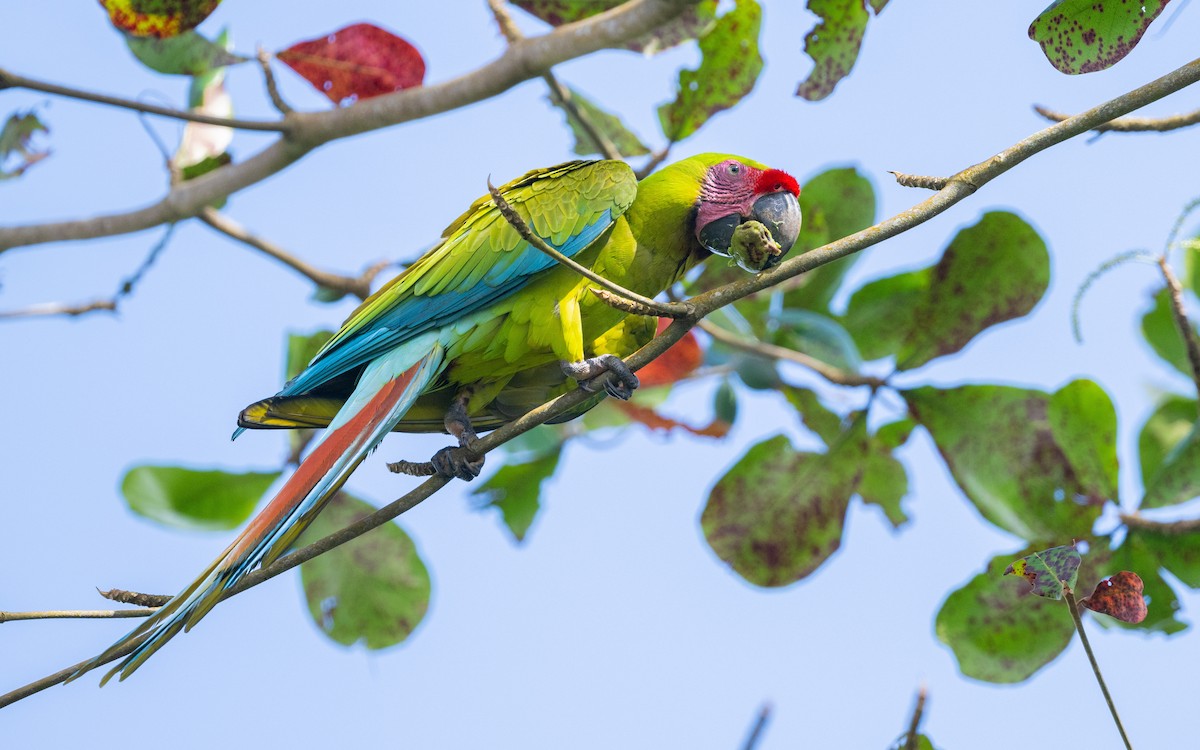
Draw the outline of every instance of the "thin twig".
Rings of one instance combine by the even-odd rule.
[[[101,590],[97,588],[98,593],[104,598],[121,603],[153,608],[160,607],[167,603],[172,597],[168,595],[149,594],[118,589]]]
[[[363,299],[370,295],[370,284],[373,279],[387,264],[373,266],[360,277],[354,278],[321,270],[300,259],[272,242],[252,233],[229,216],[211,208],[205,208],[197,216],[201,221],[222,234],[247,245],[282,263],[318,285]]]
[[[693,312],[686,303],[660,303],[624,288],[576,262],[559,251],[533,232],[526,222],[506,200],[489,179],[487,184],[489,192],[497,208],[505,219],[520,235],[529,244],[581,276],[598,284],[605,289],[638,305],[644,312],[639,314],[654,315],[675,319],[689,316]]]
[[[933,176],[913,175],[889,170],[889,173],[893,175],[899,185],[906,187],[919,188],[933,190],[937,191],[943,189],[951,178]]]
[[[154,613],[157,608],[144,608],[142,609],[114,610],[57,610],[45,611],[11,612],[0,611],[0,623],[15,621],[53,619],[107,619],[145,617]]]
[[[1185,343],[1187,355],[1192,372],[1193,381],[1200,396],[1200,343],[1188,318],[1184,305],[1182,288],[1165,255],[1158,257],[1158,263],[1168,290],[1174,322],[1179,333]]]
[[[652,153],[647,162],[639,169],[635,170],[635,175],[639,181],[653,173],[662,163],[668,156],[674,143],[674,140],[668,142],[666,146]]]
[[[1122,514],[1118,517],[1128,528],[1153,532],[1171,536],[1188,534],[1200,531],[1200,519],[1189,519],[1165,522],[1148,519],[1136,513],[1131,514]]]
[[[1102,674],[1087,637],[1076,601],[1073,593],[1069,587],[1064,587],[1064,598],[1069,609],[1079,636],[1105,700],[1127,750],[1133,749],[1118,714],[1117,710],[1104,680]]]
[[[697,326],[716,340],[734,348],[769,359],[786,361],[799,364],[817,373],[830,382],[838,385],[854,387],[861,386],[870,386],[873,390],[886,385],[886,381],[876,377],[849,372],[833,366],[804,353],[788,348],[756,340],[748,339],[725,329],[707,320],[700,320]]]
[[[264,76],[265,87],[269,98],[275,108],[286,118],[294,112],[293,108],[281,97],[270,63],[270,54],[260,46],[257,51],[256,57]]]
[[[1092,128],[1096,132],[1168,132],[1200,123],[1200,110],[1188,113],[1159,118],[1137,117],[1125,117],[1112,120]],[[1070,115],[1054,111],[1040,105],[1036,105],[1032,108],[1041,116],[1051,121],[1060,122],[1068,119]]]
[[[755,750],[758,744],[761,739],[766,726],[771,716],[773,709],[771,703],[764,703],[760,708],[750,732],[743,743],[741,750]]]
[[[918,742],[919,726],[922,719],[925,705],[927,698],[927,690],[925,686],[921,684],[918,691],[904,746],[904,750],[918,750]]]
[[[246,130],[287,133],[290,125],[283,121],[266,121],[219,117],[186,110],[182,110],[145,103],[135,100],[105,95],[42,81],[19,75],[0,69],[0,88],[20,88],[58,95],[175,119]]]

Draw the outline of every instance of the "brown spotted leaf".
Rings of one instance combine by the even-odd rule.
[[[698,41],[703,60],[697,70],[681,70],[675,100],[660,107],[658,113],[663,132],[670,141],[679,141],[691,135],[713,115],[734,106],[753,89],[763,65],[758,45],[761,22],[761,9],[756,0],[737,0],[735,8],[719,18],[713,28]]]
[[[861,476],[862,439],[866,424],[860,419],[851,435],[824,454],[797,452],[785,435],[776,436],[752,447],[713,487],[701,517],[702,530],[713,551],[747,581],[758,586],[773,587],[789,585],[808,576],[839,548],[848,504]]]
[[[811,101],[819,101],[830,95],[838,83],[850,73],[857,59],[870,14],[868,3],[877,15],[882,9],[887,0],[825,0],[808,0],[807,9],[821,19],[805,38],[805,52],[814,61],[814,67],[808,78],[799,85],[796,95]]]
[[[1083,606],[1096,612],[1106,614],[1127,623],[1140,623],[1147,617],[1147,607],[1143,593],[1143,582],[1137,574],[1129,571],[1121,571],[1110,578],[1100,581],[1092,595],[1082,599],[1079,603]]]
[[[364,99],[422,85],[426,65],[419,51],[403,38],[372,24],[359,22],[322,37],[298,43],[278,53],[277,57],[329,98],[336,105],[348,99]]]
[[[9,116],[0,132],[0,181],[20,176],[33,165],[50,155],[49,149],[41,149],[34,145],[33,139],[39,133],[47,133],[48,129],[39,119],[33,111],[21,114],[15,113]]]
[[[913,369],[937,357],[959,351],[977,335],[988,327],[1026,315],[1040,301],[1048,286],[1050,277],[1049,255],[1044,241],[1032,227],[1017,215],[1007,212],[987,212],[975,225],[959,231],[932,270],[927,293],[914,306],[910,331],[895,358],[900,369]]]
[[[347,646],[359,643],[372,650],[389,647],[405,640],[423,619],[428,606],[431,590],[429,574],[411,539],[397,523],[389,522],[367,534],[301,564],[301,580],[311,616],[319,628],[335,642]],[[338,493],[298,540],[296,546],[304,546],[347,526],[375,510],[370,504],[344,493]]]
[[[1004,575],[1015,575],[1023,577],[1030,585],[1029,591],[1037,596],[1058,600],[1063,599],[1064,589],[1074,590],[1077,581],[1078,571],[1082,559],[1074,544],[1034,552],[1011,563],[1004,571]]]
[[[1056,0],[1033,21],[1029,29],[1029,37],[1038,42],[1052,65],[1063,73],[1078,74],[1103,70],[1120,61],[1138,44],[1149,25],[1159,16],[1170,0]]]
[[[670,48],[690,39],[698,37],[711,27],[716,14],[717,0],[702,0],[696,4],[690,5],[671,21],[626,44],[624,48],[650,55]],[[558,26],[584,19],[624,4],[628,0],[513,0],[512,4],[553,26]]]
[[[176,36],[195,27],[216,9],[222,0],[98,0],[108,13],[113,26],[136,36],[166,38]]]
[[[995,683],[1014,683],[1023,681],[1059,655],[1074,635],[1074,625],[1065,607],[1050,600],[1031,596],[1011,581],[1003,579],[1002,572],[1013,555],[1000,555],[991,560],[984,571],[946,599],[937,615],[935,627],[938,638],[953,650],[961,672],[968,677]]]
[[[1070,452],[1065,451],[1050,419],[1051,395],[1041,391],[994,385],[975,385],[946,389],[927,387],[902,391],[914,418],[926,427],[960,488],[987,520],[1029,541],[1088,536],[1112,490],[1093,467],[1110,466],[1116,459],[1107,452],[1113,449],[1110,442],[1100,440],[1073,447]],[[1106,416],[1095,417],[1096,430],[1106,429]],[[1085,425],[1091,417],[1084,413],[1077,418]]]

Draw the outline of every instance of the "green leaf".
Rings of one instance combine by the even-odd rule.
[[[1147,552],[1153,555],[1159,565],[1192,589],[1200,589],[1200,530],[1186,530],[1173,533],[1167,530],[1169,526],[1160,531],[1139,527],[1130,527],[1125,545],[1135,542],[1142,544]],[[1151,615],[1154,611],[1152,601]]]
[[[160,73],[199,76],[214,69],[245,62],[248,58],[228,52],[223,45],[212,42],[193,31],[188,31],[176,36],[163,38],[126,35],[125,42],[134,56],[147,67]]]
[[[873,184],[853,167],[829,169],[817,175],[803,185],[799,199],[803,219],[802,228],[794,252],[804,253],[874,225],[876,218],[876,197]],[[825,312],[848,270],[862,254],[856,253],[807,272],[801,277],[803,285],[784,294],[784,308],[803,309]]]
[[[1143,337],[1159,357],[1190,379],[1193,375],[1185,343],[1176,325],[1172,311],[1169,291],[1165,287],[1154,295],[1151,309],[1143,315],[1141,326]]]
[[[1037,596],[1061,601],[1065,589],[1075,590],[1077,584],[1078,572],[1082,559],[1074,544],[1070,544],[1033,552],[1016,560],[1006,567],[1003,574],[1023,577],[1030,585],[1029,592]]]
[[[139,36],[162,37],[173,37],[198,25],[216,9],[221,0],[100,0],[100,4],[108,11],[112,25],[121,30]]]
[[[723,378],[714,395],[714,418],[716,422],[732,426],[736,421],[738,410],[737,397],[736,392],[729,378]]]
[[[1029,596],[1020,590],[1025,587],[1003,577],[1002,572],[1014,555],[1001,555],[992,559],[982,573],[948,596],[937,615],[935,627],[938,638],[953,650],[960,670],[965,676],[994,683],[1014,683],[1023,681],[1057,657],[1070,641],[1074,633],[1074,626],[1066,607],[1051,600]]]
[[[40,150],[34,146],[33,139],[37,133],[49,133],[48,128],[42,123],[34,112],[11,114],[0,131],[0,181],[21,176],[31,166],[50,155],[49,149]]]
[[[1071,382],[1050,396],[1047,415],[1055,441],[1061,448],[1082,485],[1099,489],[1102,496],[1118,501],[1118,462],[1116,449],[1117,431],[1117,417],[1112,401],[1102,387],[1090,380],[1077,380]]]
[[[431,591],[430,576],[410,536],[396,522],[389,522],[356,539],[303,563],[300,570],[301,580],[310,614],[318,627],[333,641],[346,646],[362,643],[368,650],[382,649],[404,641],[421,622],[428,607]],[[299,547],[312,543],[351,524],[376,510],[369,504],[345,493],[338,493],[295,543]]]
[[[1105,69],[1120,61],[1138,44],[1149,25],[1156,19],[1170,0],[1147,0],[1136,2],[1097,2],[1093,0],[1056,0],[1035,19],[1029,28],[1029,37],[1039,43],[1051,64],[1061,72],[1069,74],[1089,73]]]
[[[901,504],[908,491],[908,479],[905,467],[893,457],[888,449],[876,440],[871,440],[871,449],[865,456],[862,476],[858,486],[858,493],[865,503],[878,505],[894,529],[898,528],[909,520]]]
[[[843,419],[841,415],[827,408],[820,400],[815,391],[797,386],[784,385],[779,390],[798,413],[805,427],[817,435],[828,445],[834,444],[841,435],[843,428]]]
[[[913,325],[896,358],[900,369],[914,369],[939,356],[959,351],[973,338],[988,327],[1025,315],[1040,301],[1048,286],[1050,275],[1049,257],[1045,243],[1033,228],[1021,218],[1009,212],[988,212],[976,224],[959,232],[933,269],[928,292],[913,310]]]
[[[830,95],[838,83],[850,73],[857,59],[869,17],[866,3],[862,0],[808,0],[807,9],[821,19],[805,39],[805,53],[814,61],[814,67],[808,78],[799,85],[796,95],[811,101],[819,101]],[[873,2],[872,6],[877,14],[883,7]]]
[[[1183,503],[1200,495],[1200,422],[1194,424],[1190,432],[1164,457],[1162,462],[1154,473],[1146,487],[1144,496],[1139,507],[1143,509],[1160,508]]]
[[[964,386],[948,389],[926,387],[902,392],[914,417],[928,429],[956,482],[984,517],[997,526],[1030,541],[1082,537],[1088,536],[1108,497],[1107,487],[1095,485],[1096,478],[1076,469],[1056,437],[1049,420],[1050,395],[1040,391],[1003,386]],[[1091,457],[1089,465],[1108,465],[1108,456]],[[1085,445],[1072,450],[1077,457],[1086,451]]]
[[[702,56],[700,67],[695,70],[681,70],[675,100],[660,107],[658,111],[663,133],[674,143],[691,135],[713,115],[735,105],[752,90],[762,68],[762,60],[758,48],[758,39],[761,23],[761,10],[756,0],[736,0],[735,8],[719,18],[710,31],[700,38],[699,45]]]
[[[1138,449],[1142,483],[1144,488],[1148,488],[1154,475],[1162,465],[1167,455],[1191,433],[1195,424],[1200,408],[1195,400],[1178,396],[1170,396],[1161,402],[1142,427],[1138,439]]]
[[[557,448],[532,460],[521,463],[507,463],[479,487],[472,489],[471,494],[482,498],[484,507],[496,507],[500,510],[505,524],[517,542],[523,541],[540,508],[540,493],[543,482],[554,474],[562,451]]]
[[[861,356],[866,360],[874,360],[897,355],[914,326],[914,311],[928,293],[934,269],[930,267],[887,277],[870,282],[853,293],[841,322],[854,338]]]
[[[572,86],[567,88],[570,101],[596,130],[614,146],[620,155],[625,157],[643,155],[651,152],[634,133],[628,129],[618,117],[602,109]],[[567,122],[575,138],[573,153],[580,155],[602,154],[603,150],[573,114],[568,106],[560,106],[566,114]]]
[[[895,449],[906,443],[916,425],[915,421],[910,418],[905,418],[880,426],[876,432],[875,439],[883,446],[891,450]]]
[[[263,494],[280,477],[280,472],[231,473],[219,470],[199,470],[173,466],[142,465],[131,468],[121,480],[122,495],[133,512],[165,526],[193,530],[228,530],[236,528],[248,519]]]
[[[712,26],[717,6],[717,0],[702,0],[694,5],[689,5],[671,21],[624,45],[624,48],[650,55],[657,53],[703,34]],[[558,26],[587,18],[623,4],[626,0],[513,0],[512,4],[553,26]]]
[[[824,314],[805,310],[782,310],[772,319],[777,325],[773,339],[773,343],[807,354],[836,368],[850,372],[857,372],[863,362],[852,337],[838,321]]]
[[[758,586],[773,587],[788,585],[809,576],[839,547],[848,503],[861,475],[861,437],[864,421],[860,419],[856,427],[859,437],[848,437],[823,454],[796,452],[785,435],[777,436],[753,446],[713,487],[701,517],[701,527],[712,550],[747,581]]]
[[[928,736],[920,733],[916,735],[915,750],[936,750]],[[907,734],[902,734],[888,750],[907,750]],[[881,3],[881,4],[887,0],[874,0]]]

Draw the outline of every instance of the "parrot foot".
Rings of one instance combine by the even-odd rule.
[[[466,481],[470,481],[479,476],[484,464],[484,457],[467,446],[448,446],[435,453],[430,462],[437,474],[450,478],[458,478]]]
[[[602,385],[597,381],[610,372],[615,376],[610,379],[605,378],[602,386],[611,396],[623,400],[629,400],[640,381],[624,361],[612,354],[604,354],[578,362],[562,362],[561,367],[564,373],[579,382],[581,388],[589,392],[597,392]]]

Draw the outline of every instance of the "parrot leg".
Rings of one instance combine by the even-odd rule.
[[[459,393],[453,402],[444,419],[444,424],[447,432],[458,440],[458,446],[449,446],[438,451],[431,459],[431,463],[438,474],[448,477],[456,477],[468,482],[478,477],[484,464],[484,457],[475,452],[472,447],[478,437],[468,414],[468,407],[472,392],[468,389]]]
[[[583,389],[590,392],[597,392],[601,386],[595,381],[610,371],[615,377],[604,382],[603,387],[611,396],[623,400],[628,400],[639,385],[639,380],[629,367],[618,357],[612,354],[604,354],[578,362],[561,362],[560,366],[565,374],[578,381]]]

